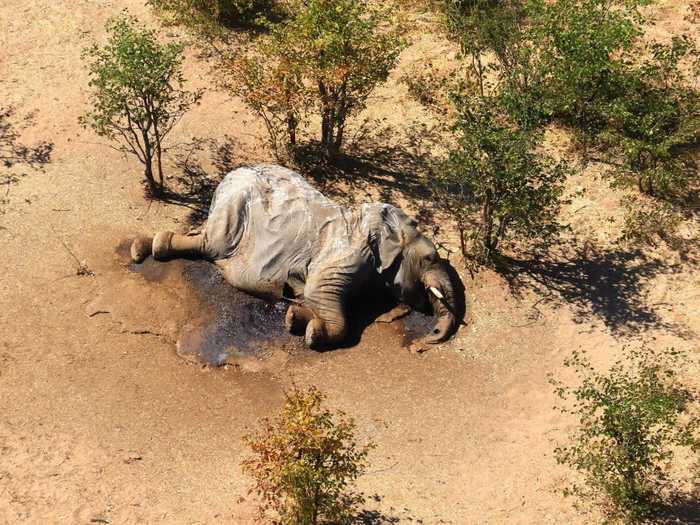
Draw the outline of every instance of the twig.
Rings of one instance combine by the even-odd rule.
[[[366,475],[371,475],[391,470],[395,468],[399,463],[398,461],[392,465],[388,467],[385,468],[372,471],[366,473]]]
[[[52,226],[51,229],[55,235],[56,235],[63,246],[70,256],[74,259],[77,264],[76,275],[81,276],[95,276],[94,271],[90,270],[85,261],[81,262],[61,237],[55,230]]]

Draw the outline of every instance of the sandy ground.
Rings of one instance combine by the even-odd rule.
[[[370,496],[365,523],[477,524],[590,523],[557,492],[568,474],[552,460],[553,441],[561,437],[571,423],[551,409],[554,399],[546,374],[567,378],[561,363],[572,349],[588,350],[597,364],[609,363],[624,345],[642,341],[698,352],[700,276],[696,266],[670,259],[628,253],[612,245],[616,196],[590,172],[571,182],[591,188],[564,213],[576,234],[553,261],[512,293],[503,277],[486,271],[464,279],[470,306],[467,325],[452,342],[418,355],[405,348],[406,324],[369,325],[356,346],[322,354],[311,352],[289,338],[262,359],[243,360],[221,368],[202,367],[178,356],[175,341],[196,321],[207,317],[195,276],[208,270],[194,263],[172,263],[162,270],[133,271],[125,257],[123,244],[133,233],[186,228],[191,209],[144,200],[138,165],[116,153],[76,123],[86,106],[87,78],[79,52],[91,39],[102,37],[105,19],[126,7],[152,25],[158,24],[138,1],[4,0],[0,6],[0,102],[17,110],[8,120],[22,145],[53,144],[50,159],[42,165],[0,169],[27,176],[7,189],[0,203],[0,499],[0,524],[33,523],[255,523],[255,499],[246,493],[250,483],[238,466],[246,452],[240,439],[260,417],[275,413],[289,384],[315,384],[329,395],[329,403],[356,416],[361,436],[378,443],[358,488]],[[212,176],[237,163],[269,159],[261,144],[261,127],[240,103],[213,88],[176,129],[174,141],[213,140],[197,156],[198,167]],[[365,117],[406,133],[424,118],[397,80],[400,70],[373,100]],[[370,167],[359,168],[368,181],[358,199],[379,196],[400,201],[412,184]],[[687,1],[662,3],[656,32],[698,30],[684,17],[693,10]],[[401,68],[447,57],[445,43],[426,33],[404,55]],[[212,86],[208,68],[192,55],[185,70],[192,86]],[[77,276],[75,258],[86,263],[94,276]],[[171,176],[183,171],[170,165]]]

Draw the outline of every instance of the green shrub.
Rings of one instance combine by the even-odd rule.
[[[606,372],[595,371],[584,353],[576,352],[564,363],[575,371],[580,381],[580,386],[568,387],[552,379],[557,394],[566,404],[558,409],[576,417],[579,422],[569,443],[555,449],[557,462],[568,466],[580,474],[580,479],[565,490],[565,494],[577,497],[584,504],[598,503],[609,521],[640,522],[653,516],[674,492],[674,481],[668,470],[679,447],[691,447],[691,451],[697,451],[698,420],[693,406],[696,400],[695,393],[680,382],[678,372],[687,368],[687,359],[679,352],[672,349],[657,351],[647,348],[627,349],[624,358],[618,361]]]
[[[260,508],[261,519],[271,515],[280,525],[348,524],[363,497],[349,492],[348,486],[364,472],[368,452],[373,445],[358,446],[355,436],[355,422],[341,411],[333,412],[323,407],[324,396],[314,386],[304,390],[295,389],[287,398],[281,413],[275,420],[264,419],[258,432],[245,438],[253,454],[243,462],[244,469],[254,478],[254,490],[262,500]]]
[[[83,56],[88,62],[91,90],[90,109],[80,120],[83,126],[92,128],[97,134],[117,142],[119,151],[136,156],[144,166],[144,174],[152,194],[160,194],[164,187],[162,157],[165,147],[165,140],[173,127],[191,106],[199,101],[202,92],[188,92],[182,89],[184,78],[182,74],[182,46],[175,43],[159,44],[155,31],[140,29],[137,19],[125,14],[109,21],[107,25],[108,41],[102,48],[96,44],[85,50]]]
[[[669,46],[656,43],[648,46],[649,58],[628,68],[620,83],[621,96],[611,101],[607,109],[608,127],[601,137],[601,143],[610,148],[612,153],[623,158],[622,164],[612,172],[613,184],[620,186],[635,186],[641,193],[672,201],[684,196],[698,185],[697,164],[690,148],[700,140],[700,92],[690,88],[691,80],[680,62],[696,54],[694,46],[685,38],[675,38]]]
[[[625,213],[620,238],[622,242],[635,246],[657,246],[662,243],[674,250],[682,253],[686,250],[684,239],[677,233],[683,221],[683,216],[669,203],[638,195],[626,195],[621,202]]]
[[[283,122],[289,130],[290,116],[294,115],[292,122],[297,124],[305,120],[307,114],[316,113],[320,118],[321,144],[327,156],[333,158],[340,152],[343,143],[347,121],[364,108],[368,97],[377,85],[385,81],[396,62],[404,43],[396,30],[385,22],[390,19],[390,12],[367,0],[289,0],[287,7],[290,18],[272,26],[269,36],[254,44],[254,48],[233,67],[238,74],[231,76],[235,91],[250,107],[264,118],[260,108],[277,117],[265,121]],[[270,103],[269,95],[251,87],[261,84],[259,78],[271,83],[268,88],[273,94],[274,103]]]
[[[559,231],[557,216],[562,199],[566,170],[542,152],[536,152],[539,142],[537,136],[520,128],[509,120],[495,98],[462,96],[454,99],[458,114],[455,129],[458,145],[450,154],[441,178],[442,200],[455,218],[461,235],[462,252],[480,263],[493,263],[503,242],[513,238],[545,238]],[[466,234],[474,209],[478,210],[477,226]]]
[[[302,69],[292,49],[286,46],[285,40],[275,38],[259,39],[254,48],[230,61],[228,73],[232,90],[238,96],[243,99],[250,109],[262,119],[265,125],[272,151],[279,157],[285,151],[296,146],[298,133],[307,121],[309,109],[313,104],[310,91],[306,88]]]
[[[571,129],[585,156],[595,149],[612,167],[607,173],[615,187],[635,187],[642,193],[679,207],[698,189],[700,181],[693,149],[700,139],[700,93],[695,86],[699,68],[698,53],[688,37],[677,37],[669,44],[642,41],[642,29],[649,19],[640,8],[649,2],[642,0],[443,0],[442,8],[449,33],[459,42],[479,94],[497,99],[512,120],[525,130],[539,129],[555,120]],[[628,201],[629,222],[635,222],[645,211],[630,208],[636,201]],[[672,223],[660,219],[656,225]]]
[[[225,36],[227,29],[258,24],[258,18],[265,18],[275,14],[277,6],[274,0],[146,0],[148,4],[170,24],[183,26],[209,43],[213,43]]]
[[[533,14],[537,23],[534,32],[541,50],[540,68],[548,72],[544,95],[551,114],[573,128],[584,144],[607,148],[610,160],[622,159],[622,166],[612,171],[613,181],[617,186],[635,183],[639,191],[651,195],[668,196],[686,192],[696,169],[686,147],[696,143],[700,132],[700,95],[691,85],[696,72],[688,62],[696,58],[696,50],[687,37],[676,37],[670,45],[654,43],[641,44],[642,26],[647,20],[638,9],[642,1],[598,0],[558,0],[552,3],[542,2]]]

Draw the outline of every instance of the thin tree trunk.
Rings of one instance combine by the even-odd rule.
[[[152,163],[152,159],[147,157],[145,164],[144,174],[147,180],[149,187],[149,189],[152,195],[157,195],[159,192],[158,187],[156,181],[153,176]]]
[[[164,179],[162,167],[162,151],[160,141],[156,142],[156,160],[157,164],[159,184],[162,191],[164,187]]]
[[[156,181],[153,175],[153,149],[146,131],[142,132],[144,143],[145,165],[145,169],[144,173],[149,185],[152,194],[155,196],[160,194],[160,190]]]
[[[290,112],[287,117],[287,127],[289,142],[291,146],[296,146],[296,133],[298,122],[295,116]]]
[[[493,228],[492,220],[491,199],[490,191],[487,192],[482,208],[482,222],[483,234],[484,256],[486,261],[490,261],[491,259],[492,232]]]
[[[158,126],[157,121],[151,117],[152,122],[154,127],[155,141],[156,159],[158,172],[159,184],[162,190],[164,187],[164,179],[162,167],[162,140]]]

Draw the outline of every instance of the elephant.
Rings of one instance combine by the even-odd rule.
[[[269,163],[240,167],[227,174],[214,193],[206,223],[200,233],[185,235],[164,231],[151,236],[136,236],[131,245],[131,259],[138,264],[150,255],[159,262],[176,258],[204,259],[216,263],[231,286],[259,297],[291,302],[285,317],[285,326],[290,332],[305,336],[306,343],[312,350],[340,346],[348,334],[348,301],[359,294],[369,292],[376,286],[383,286],[391,292],[398,306],[377,320],[388,322],[407,314],[413,309],[437,315],[437,322],[423,342],[439,343],[449,339],[459,326],[457,295],[449,263],[440,257],[433,242],[417,230],[418,223],[395,206],[383,203],[366,203],[353,210],[336,204],[311,186],[300,174],[286,168]]]

